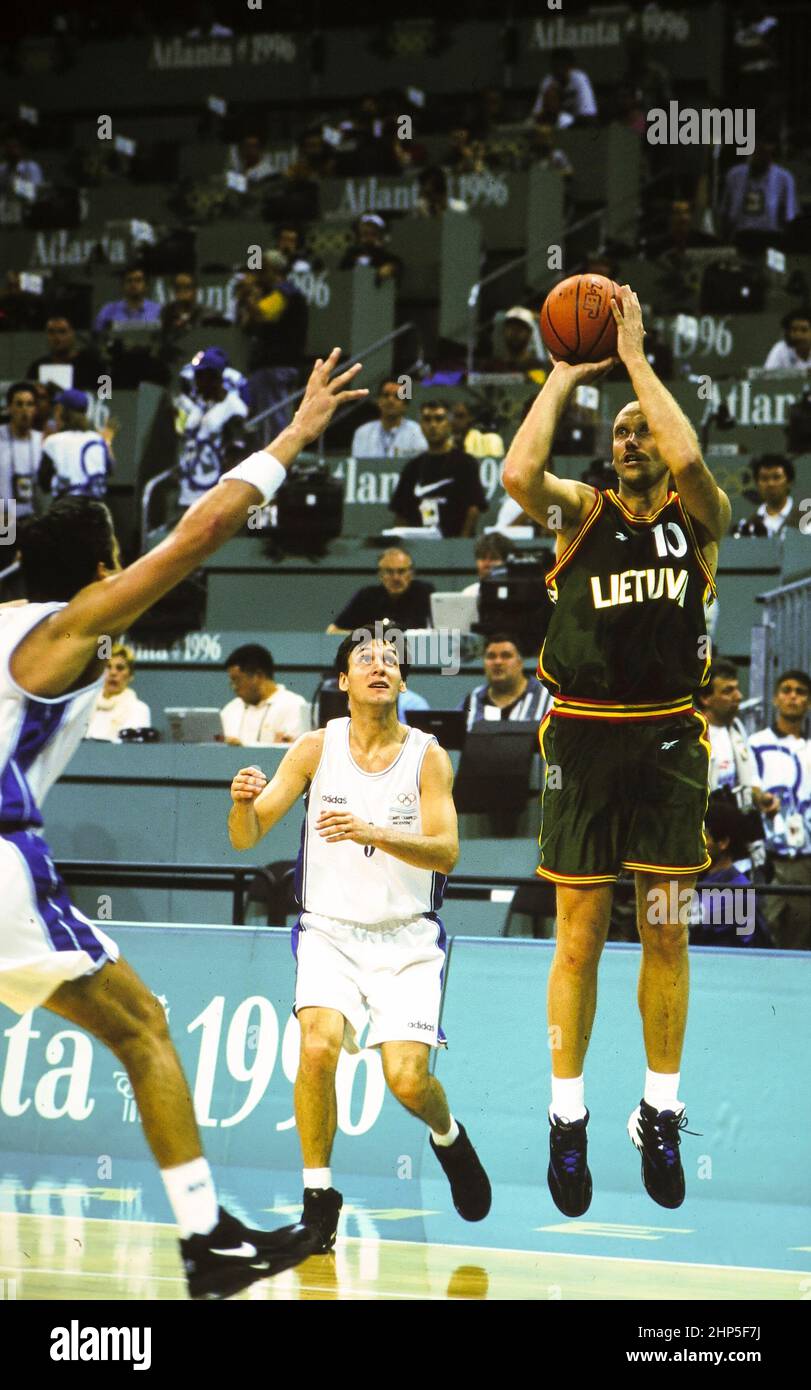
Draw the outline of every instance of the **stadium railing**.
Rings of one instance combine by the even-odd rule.
[[[746,705],[756,705],[758,716],[764,716],[768,710],[774,677],[777,671],[792,668],[811,670],[811,574],[756,596],[756,601],[764,605],[763,623],[753,626],[751,633],[750,668],[750,699]]]

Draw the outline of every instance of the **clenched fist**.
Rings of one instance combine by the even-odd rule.
[[[260,769],[254,766],[250,766],[240,770],[233,779],[231,786],[231,798],[236,803],[253,802],[269,782]]]

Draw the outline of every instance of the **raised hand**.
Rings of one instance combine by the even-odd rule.
[[[231,783],[231,798],[234,803],[246,803],[253,802],[267,784],[268,780],[259,768],[252,766],[239,770]]]
[[[644,353],[643,343],[645,334],[640,301],[628,284],[621,287],[619,304],[616,298],[612,298],[611,307],[617,327],[617,351],[622,361],[626,362],[629,357],[638,356]]]
[[[345,389],[362,369],[362,364],[357,363],[330,380],[331,373],[335,370],[341,355],[341,349],[336,346],[325,360],[317,359],[307,383],[304,396],[294,418],[293,424],[302,432],[308,442],[315,440],[324,430],[338,407],[342,404],[365,398],[368,394],[368,388]]]
[[[556,374],[563,375],[575,386],[588,384],[599,378],[617,364],[618,358],[614,356],[591,363],[580,363],[570,364],[560,361],[550,354]]]

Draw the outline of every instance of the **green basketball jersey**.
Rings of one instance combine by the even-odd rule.
[[[663,505],[651,516],[634,517],[613,490],[597,494],[596,506],[546,578],[554,609],[539,660],[538,676],[564,705],[571,700],[570,713],[588,717],[610,712],[600,706],[640,711],[649,708],[650,717],[675,711],[676,706],[691,706],[693,692],[707,681],[710,660],[704,606],[710,596],[715,597],[715,586],[678,493],[671,491]]]

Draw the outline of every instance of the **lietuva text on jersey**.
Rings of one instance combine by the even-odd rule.
[[[643,518],[632,515],[613,490],[598,494],[595,507],[547,577],[548,590],[555,606],[540,657],[538,675],[558,698],[609,703],[631,708],[687,699],[706,680],[711,655],[706,634],[705,605],[715,597],[714,581],[701,552],[693,526],[676,492],[654,513]]]

